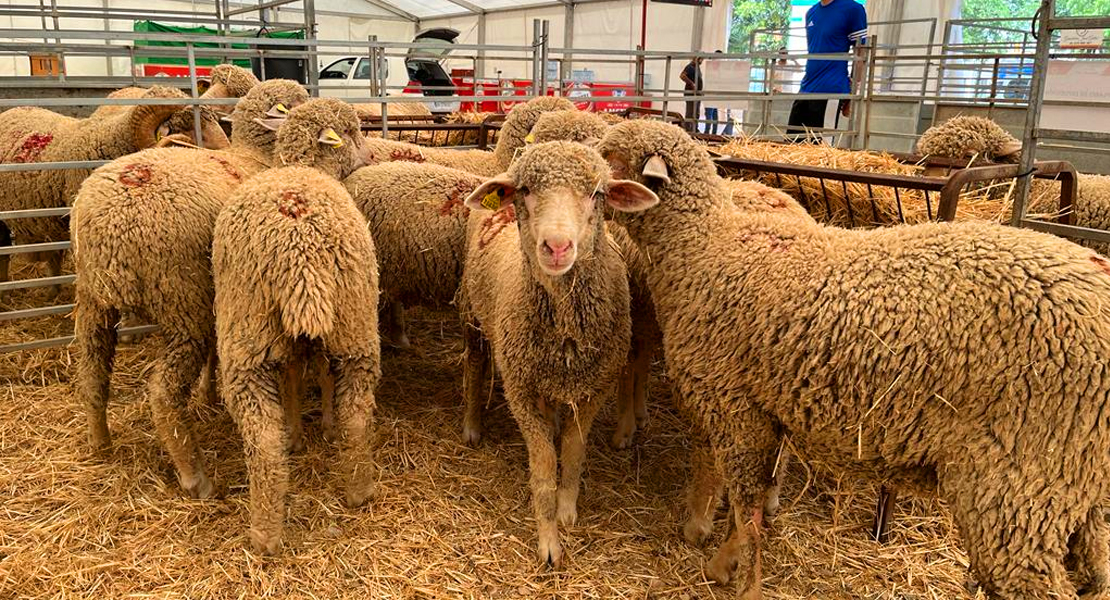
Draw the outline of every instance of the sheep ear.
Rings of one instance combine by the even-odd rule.
[[[318,138],[319,143],[339,148],[343,146],[343,139],[331,128],[327,128],[322,130]]]
[[[641,174],[646,178],[659,180],[663,183],[669,183],[670,181],[667,165],[659,155],[653,155],[646,160]]]
[[[512,203],[516,188],[514,183],[507,173],[503,173],[484,182],[467,197],[465,204],[470,210],[487,210],[498,211],[508,206]]]
[[[266,116],[272,118],[277,118],[282,119],[288,117],[289,109],[285,107],[283,103],[278,103],[272,107],[266,112]]]
[[[580,143],[586,146],[590,147],[594,147],[600,143],[600,139],[596,137],[590,137],[583,139]]]
[[[628,180],[615,180],[610,182],[606,196],[606,201],[609,206],[621,212],[639,212],[650,208],[658,204],[660,200],[656,194],[642,184]]]
[[[285,118],[255,118],[254,122],[271,131],[278,131],[281,125],[285,122]]]

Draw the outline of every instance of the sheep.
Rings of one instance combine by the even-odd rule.
[[[336,379],[335,409],[339,427],[340,467],[346,481],[346,506],[359,507],[375,493],[377,475],[370,449],[375,386],[381,375],[376,310],[378,298],[377,264],[372,239],[361,214],[338,179],[347,175],[361,162],[359,124],[354,109],[337,99],[312,100],[292,110],[278,133],[278,154],[286,166],[264,172],[240,186],[216,219],[212,254],[221,392],[243,436],[250,482],[251,508],[250,542],[258,553],[274,554],[280,551],[288,473],[285,457],[283,405],[296,404],[297,398],[280,398],[277,370],[294,363],[308,352],[324,354]]]
[[[401,160],[415,162],[424,162],[443,165],[487,177],[493,176],[506,170],[516,155],[526,145],[525,138],[531,131],[538,117],[546,112],[575,110],[574,105],[563,97],[541,96],[514,107],[502,126],[495,150],[491,152],[480,150],[461,150],[445,148],[428,148],[409,143],[373,137],[368,137],[366,146],[370,163],[377,163]]]
[[[640,184],[610,179],[608,167],[592,149],[570,142],[553,142],[529,146],[505,173],[484,182],[465,201],[471,210],[467,233],[467,254],[458,306],[465,325],[464,438],[475,441],[481,436],[482,385],[492,359],[502,379],[506,400],[525,440],[529,455],[530,484],[538,530],[538,560],[558,568],[562,554],[556,522],[571,526],[577,519],[576,505],[588,433],[601,404],[611,400],[629,347],[630,329],[627,274],[622,260],[603,229],[602,205],[649,201],[655,196]],[[562,481],[557,484],[555,438],[560,408],[565,410],[561,426]]]
[[[598,147],[619,176],[627,173],[657,190],[660,202],[623,203],[617,216],[637,244],[652,257],[648,281],[664,335],[667,365],[687,404],[709,434],[717,462],[725,468],[738,530],[709,565],[712,576],[726,581],[743,553],[750,562],[743,598],[760,597],[759,498],[767,486],[780,433],[788,432],[801,452],[820,456],[829,466],[851,475],[893,481],[919,493],[938,493],[950,506],[976,577],[991,598],[1077,598],[1075,582],[1093,596],[1109,592],[1108,527],[1101,514],[1110,437],[1105,417],[1110,374],[1104,358],[1110,350],[1110,319],[1102,307],[1110,289],[1110,261],[1069,242],[1040,233],[980,222],[928,224],[873,230],[841,230],[774,213],[744,211],[725,201],[725,190],[707,153],[675,126],[632,121],[612,128]],[[1074,584],[1064,562],[1074,566]]]
[[[592,145],[599,141],[609,125],[602,119],[594,113],[572,110],[562,110],[540,114],[525,141],[532,143],[542,143],[552,141],[573,141]]]
[[[371,234],[375,241],[380,270],[381,304],[389,311],[388,318],[383,319],[383,331],[395,345],[405,348],[410,346],[404,327],[402,305],[445,306],[453,301],[461,280],[466,247],[466,221],[468,212],[462,201],[484,181],[480,176],[439,165],[407,162],[390,162],[361,168],[345,180],[345,186],[369,224]]]
[[[0,113],[0,163],[26,163],[109,160],[155,145],[157,133],[170,116],[184,107],[179,105],[147,105],[130,107],[110,118],[96,119],[76,119],[36,107],[16,107]],[[71,204],[79,186],[92,170],[84,169],[2,172],[0,178],[0,211],[8,211],[65,207]],[[65,217],[42,217],[38,218],[12,220],[7,223],[16,243],[25,244],[65,241],[67,232]],[[63,255],[60,251],[28,255],[31,260],[47,262],[50,276],[60,275]],[[186,98],[179,90],[155,86],[146,92],[145,98]],[[0,256],[0,273],[7,270],[9,256]]]
[[[151,149],[124,157],[97,169],[80,188],[70,223],[75,250],[76,288],[75,341],[79,351],[77,390],[87,412],[90,446],[96,451],[105,451],[111,444],[106,415],[111,364],[116,344],[115,325],[122,311],[129,311],[160,327],[165,342],[150,385],[150,401],[157,431],[175,463],[182,488],[192,497],[210,497],[214,488],[206,475],[183,404],[214,346],[213,288],[209,257],[217,213],[241,182],[272,164],[276,129],[281,120],[271,116],[309,99],[304,88],[289,80],[270,80],[253,88],[236,106],[231,149],[224,151],[171,148]],[[201,380],[201,390],[212,390],[210,378]]]
[[[1016,162],[1022,148],[1022,143],[989,118],[969,116],[957,116],[930,128],[919,138],[917,146],[918,152],[923,155],[946,157],[964,159],[980,158],[988,160],[1000,160],[1004,162]]]

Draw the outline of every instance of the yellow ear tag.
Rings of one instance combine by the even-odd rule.
[[[329,128],[325,131],[324,136],[329,143],[335,147],[343,147],[343,140],[334,130]]]
[[[288,113],[289,111],[282,103],[280,103],[275,106],[276,110],[282,113]]]
[[[498,188],[488,194],[482,199],[481,204],[486,209],[495,211],[500,209],[502,189]]]
[[[531,132],[525,136],[524,141],[527,145],[534,142],[534,136]]]

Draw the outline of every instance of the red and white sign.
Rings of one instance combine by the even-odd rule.
[[[144,77],[189,77],[189,69],[187,65],[142,64],[142,71],[138,75]],[[198,77],[207,77],[211,71],[211,67],[203,67],[198,66],[196,70]]]

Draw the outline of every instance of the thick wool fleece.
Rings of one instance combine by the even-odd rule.
[[[523,149],[526,143],[525,139],[541,115],[547,112],[576,110],[572,102],[563,98],[547,97],[535,98],[513,108],[502,126],[495,149],[492,153],[480,150],[461,150],[445,148],[428,148],[413,144],[372,137],[368,138],[370,152],[368,156],[369,164],[396,161],[424,162],[446,166],[486,177],[492,177],[507,170],[519,151]]]
[[[541,114],[536,120],[535,124],[531,129],[532,143],[541,143],[561,140],[579,142],[598,141],[604,134],[609,125],[597,115],[593,113],[574,110],[561,110]]]
[[[26,107],[13,108],[0,114],[0,163],[23,163],[108,160],[154,145],[157,128],[182,106],[149,106],[135,106],[106,119],[73,119],[40,108]],[[71,204],[81,183],[92,171],[84,169],[29,171],[0,173],[0,210],[19,210],[63,207]],[[22,244],[65,240],[67,231],[65,219],[60,217],[12,220],[8,224],[17,242]],[[184,98],[184,94],[173,88],[155,87],[145,91],[144,98]]]
[[[1018,155],[1001,155],[1003,148],[1011,144],[1018,144],[1019,141],[990,119],[982,117],[966,116],[958,116],[928,129],[920,138],[917,146],[919,154],[955,158],[971,158],[975,156],[988,160],[1000,159],[1015,162]]]
[[[363,137],[361,133],[358,118],[353,108],[343,101],[331,98],[317,98],[291,109],[287,119],[278,132],[274,160],[277,165],[306,165],[315,167],[336,179],[343,179],[361,165]],[[341,146],[330,146],[319,142],[320,135],[329,128],[344,140]]]
[[[147,150],[118,159],[96,170],[81,187],[70,221],[75,252],[77,306],[74,332],[79,351],[78,390],[88,411],[91,443],[95,449],[110,445],[106,412],[111,364],[116,345],[115,325],[121,312],[131,312],[158,326],[167,345],[158,360],[149,395],[159,435],[170,452],[187,492],[201,496],[211,491],[182,402],[200,373],[213,345],[215,326],[212,306],[214,293],[209,259],[216,215],[240,183],[269,166],[274,143],[272,132],[262,129],[253,137],[238,129],[233,137],[235,144],[226,151],[167,148]],[[276,103],[294,106],[308,96],[301,87],[280,80],[262,83],[243,99],[237,115],[243,122],[262,117]]]
[[[593,150],[571,142],[555,142],[529,147],[507,172],[516,187],[514,206],[518,227],[507,225],[497,232],[497,222],[514,208],[505,208],[497,212],[473,211],[468,222],[468,251],[459,303],[467,334],[465,389],[468,423],[482,403],[478,393],[488,365],[486,339],[504,386],[505,397],[529,448],[532,493],[539,534],[540,559],[558,564],[560,555],[555,515],[565,524],[574,523],[587,434],[601,405],[612,400],[629,348],[630,327],[627,274],[622,259],[604,232],[601,201],[595,198],[588,242],[579,239],[579,256],[570,271],[556,278],[545,274],[536,261],[537,241],[528,224],[532,217],[523,196],[528,193],[541,195],[552,190],[569,190],[584,199],[608,191],[609,168]],[[562,434],[562,475],[557,486],[554,438],[560,406],[564,406]]]
[[[226,402],[244,437],[251,491],[251,542],[259,552],[274,553],[280,549],[289,471],[285,457],[286,429],[277,375],[280,368],[298,359],[300,341],[310,341],[324,353],[335,376],[335,407],[340,433],[340,468],[347,483],[346,503],[356,507],[372,496],[377,478],[371,454],[370,427],[380,366],[376,308],[378,301],[377,268],[373,242],[360,213],[340,183],[315,168],[295,166],[269,170],[242,186],[219,215],[214,236],[212,264],[216,290],[216,312],[221,388]]]
[[[400,302],[407,305],[445,306],[453,301],[461,279],[466,248],[466,222],[469,211],[462,202],[483,180],[470,173],[438,165],[406,162],[391,162],[362,168],[346,179],[345,186],[369,224],[371,235],[375,241],[381,276],[380,283],[383,303]]]
[[[260,83],[258,79],[250,70],[230,64],[221,64],[213,66],[209,74],[210,86],[221,85],[225,87],[224,94],[229,98],[242,98]]]
[[[652,256],[649,283],[664,335],[668,368],[708,433],[738,514],[750,514],[768,480],[780,425],[789,431],[797,447],[852,475],[889,480],[919,491],[936,490],[952,510],[977,578],[992,598],[1077,598],[1064,559],[1076,562],[1078,583],[1097,593],[1107,593],[1107,530],[1099,507],[1105,498],[1110,431],[1108,417],[1110,318],[1104,305],[1110,291],[1110,261],[1068,242],[1038,233],[983,223],[933,224],[852,232],[769,213],[747,213],[730,204],[707,153],[676,127],[641,121],[612,127],[599,148],[618,170],[642,180],[641,171],[650,155],[660,155],[669,169],[670,183],[658,184],[659,206],[620,218],[637,244]]]
[[[1073,225],[1103,230],[1110,230],[1110,176],[1080,173],[1077,185],[1076,199],[1071,211],[1071,221]],[[1027,213],[1055,215],[1059,210],[1060,182],[1042,179],[1033,179],[1031,197],[1040,200],[1027,208]],[[1082,240],[1077,242],[1110,258],[1110,244],[1086,240]],[[1004,218],[1010,218],[1008,212]]]
[[[256,86],[237,103],[231,116],[232,124],[232,134],[231,141],[233,146],[263,148],[271,148],[276,138],[275,132],[256,122],[255,118],[265,118],[265,114],[279,103],[290,109],[309,100],[309,95],[303,86],[292,80],[272,79]]]

